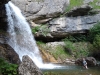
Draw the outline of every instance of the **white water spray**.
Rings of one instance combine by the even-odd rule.
[[[39,52],[38,48],[34,39],[34,36],[33,36],[30,28],[29,25],[22,14],[21,13],[20,9],[13,4],[12,2],[8,2],[8,4],[6,4],[6,8],[8,24],[9,28],[8,29],[9,37],[10,39],[8,40],[8,44],[16,51],[20,58],[21,61],[23,59],[21,58],[25,55],[28,55],[34,62],[39,68],[47,68],[45,67],[53,68],[57,66],[55,64],[55,66],[51,64],[43,64],[42,59]]]

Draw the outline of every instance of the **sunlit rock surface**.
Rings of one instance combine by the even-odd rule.
[[[10,0],[21,9],[23,14],[27,17],[28,20],[31,20],[37,23],[39,23],[41,19],[43,20],[47,20],[46,21],[53,17],[59,16],[60,14],[64,12],[66,8],[69,4],[69,0],[16,0],[18,1],[14,0]]]
[[[39,69],[30,58],[26,55],[24,57],[23,55],[22,62],[19,66],[18,71],[19,71],[19,75],[43,75],[41,71]]]
[[[51,31],[51,35],[55,37],[61,37],[62,36],[63,37],[69,34],[81,33],[85,33],[86,32],[92,27],[94,27],[92,26],[100,21],[100,14],[96,14],[96,15],[89,16],[85,16],[71,17],[67,17],[57,18],[49,22],[50,27],[49,25]]]

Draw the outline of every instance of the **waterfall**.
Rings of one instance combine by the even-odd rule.
[[[14,49],[19,56],[21,61],[23,59],[21,58],[25,55],[28,55],[34,62],[35,64],[40,66],[42,62],[42,59],[39,52],[38,48],[34,39],[34,36],[33,36],[30,28],[29,25],[22,14],[21,13],[20,9],[17,7],[11,2],[10,1],[7,5],[6,3],[6,8],[8,24],[9,28],[8,29],[9,37],[10,39],[8,40],[8,44]]]
[[[26,20],[22,14],[19,8],[12,3],[13,2],[7,2],[9,3],[4,6],[6,6],[6,10],[7,14],[6,13],[7,17],[8,24],[9,28],[8,26],[9,40],[7,42],[16,52],[19,56],[20,60],[22,60],[22,58],[24,55],[28,55],[34,62],[39,68],[45,68],[49,67],[47,68],[52,68],[56,67],[56,65],[50,64],[43,64],[42,58],[41,58],[38,47],[37,46],[33,35],[32,34],[30,27]]]

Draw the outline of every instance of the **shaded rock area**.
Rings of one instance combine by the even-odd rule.
[[[19,66],[18,71],[19,71],[19,75],[43,75],[39,68],[37,67],[31,59],[32,58],[29,58],[26,54],[24,57],[23,55],[22,62]]]
[[[6,7],[5,9],[5,4],[9,1],[11,0],[0,0],[0,30],[1,30],[7,31],[8,25],[7,27],[7,22],[6,9],[5,11]]]
[[[9,2],[11,0],[0,0],[0,5],[3,5]]]
[[[87,62],[88,67],[89,66],[96,66],[97,64],[97,62],[95,58],[93,57],[87,57],[85,58]],[[75,64],[82,65],[83,65],[83,59],[81,58],[77,59],[76,58]]]
[[[88,15],[89,11],[92,10],[92,6],[88,5],[83,5],[80,7],[74,7],[74,9],[73,9],[69,12],[67,14],[68,18],[69,17],[81,16]]]
[[[18,54],[11,48],[12,47],[7,44],[4,44],[0,43],[0,57],[3,58],[9,62],[15,64],[20,64],[20,60]]]

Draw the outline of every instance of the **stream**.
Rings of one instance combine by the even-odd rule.
[[[63,66],[59,68],[49,69],[41,69],[44,75],[100,75],[100,66],[92,67],[88,67],[88,69],[83,68],[82,66],[70,65],[63,65]]]

